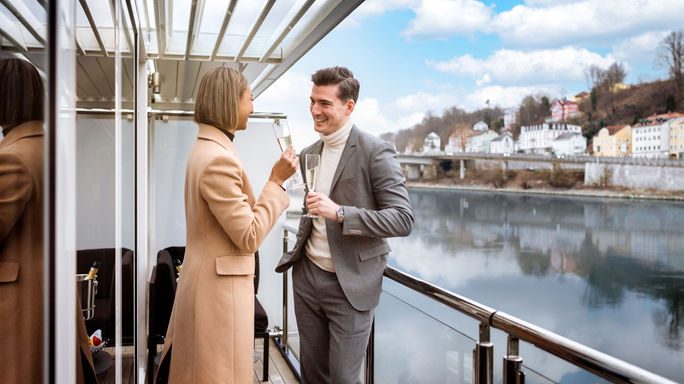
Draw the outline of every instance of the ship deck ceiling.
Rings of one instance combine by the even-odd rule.
[[[120,36],[120,52],[123,58],[130,57],[134,43],[134,31],[138,29],[150,73],[160,72],[160,92],[154,95],[154,108],[158,110],[193,110],[199,82],[204,74],[212,68],[227,66],[241,71],[249,81],[255,98],[266,89],[357,7],[363,0],[326,0],[229,0],[121,0],[124,23]],[[85,108],[112,108],[114,104],[113,70],[116,50],[115,35],[114,1],[103,2],[99,0],[78,0],[76,7],[76,28],[73,48],[77,55],[77,106]],[[35,1],[5,0],[0,3],[0,57],[23,57],[32,62],[45,73],[44,57],[47,40],[46,10],[43,4]],[[124,108],[132,92],[132,61],[123,59],[122,94]],[[133,23],[128,21],[129,5],[132,12]]]

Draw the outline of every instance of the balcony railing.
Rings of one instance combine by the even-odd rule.
[[[493,353],[494,345],[491,341],[490,335],[492,327],[507,333],[506,354],[503,359],[502,376],[505,384],[520,384],[525,382],[525,374],[522,369],[523,359],[519,352],[520,341],[528,343],[556,357],[564,360],[584,370],[615,383],[674,383],[673,381],[540,327],[449,291],[389,266],[384,269],[384,277],[479,322],[479,340],[474,344],[472,364],[473,384],[489,384],[494,382],[494,362]],[[299,363],[293,354],[293,348],[288,342],[288,273],[283,273],[283,336],[276,341],[293,370],[299,377]],[[365,383],[370,384],[374,383],[375,369],[375,332],[373,329],[366,354]],[[290,234],[296,234],[297,229],[289,225],[283,225],[283,251],[287,252]]]

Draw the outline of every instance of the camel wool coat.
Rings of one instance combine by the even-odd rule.
[[[40,383],[43,378],[42,360],[45,345],[43,335],[43,210],[43,127],[41,121],[29,121],[14,127],[0,143],[0,383]]]
[[[266,183],[259,198],[255,200],[251,185],[236,149],[230,139],[218,129],[209,125],[199,124],[198,138],[191,149],[187,162],[185,183],[186,249],[174,304],[156,379],[162,380],[168,371],[168,383],[253,383],[254,293],[253,279],[255,267],[254,254],[281,215],[289,205],[289,198],[281,187],[270,181]]]

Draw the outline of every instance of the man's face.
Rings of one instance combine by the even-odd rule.
[[[310,110],[313,118],[315,131],[327,136],[335,132],[347,123],[348,119],[354,108],[354,100],[341,101],[338,97],[339,85],[329,85],[313,86],[310,98]]]

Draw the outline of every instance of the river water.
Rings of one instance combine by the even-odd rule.
[[[454,292],[679,382],[684,381],[684,203],[678,202],[513,194],[461,191],[414,189],[411,194],[415,220],[414,230],[409,237],[391,239],[390,265]],[[473,340],[477,339],[477,322],[447,309],[386,279],[383,296],[376,312],[376,382],[407,382],[471,382]],[[587,383],[601,380],[524,342],[521,347],[527,382]],[[501,382],[501,360],[506,348],[506,334],[493,330],[495,382]]]

